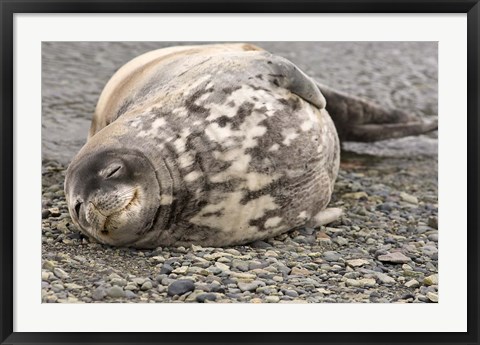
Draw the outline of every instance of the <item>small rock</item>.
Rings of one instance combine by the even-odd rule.
[[[249,263],[245,261],[239,260],[238,261],[237,259],[232,261],[232,267],[237,269],[240,271],[244,272],[249,270]]]
[[[311,272],[305,268],[293,267],[291,271],[290,270],[290,275],[298,275],[307,276],[311,275]]]
[[[92,298],[96,301],[99,301],[103,299],[107,294],[107,293],[104,288],[103,288],[100,286],[94,290],[92,294]]]
[[[51,216],[53,217],[57,217],[61,215],[61,213],[58,208],[51,208],[49,209],[48,209],[50,213]]]
[[[124,290],[128,291],[137,290],[138,290],[138,286],[134,283],[128,283],[124,288]]]
[[[278,303],[280,300],[281,299],[277,296],[267,296],[265,300],[266,300],[267,303]]]
[[[65,287],[70,290],[75,290],[82,289],[83,287],[83,286],[73,283],[65,283]]]
[[[331,262],[335,262],[339,260],[341,257],[341,256],[338,252],[332,251],[328,251],[323,254],[323,258],[327,261]]]
[[[214,301],[217,299],[217,295],[214,293],[203,293],[197,296],[196,297],[196,301],[200,303],[203,303],[208,300],[209,301]]]
[[[61,279],[65,279],[69,277],[69,276],[66,272],[59,268],[54,268],[53,272],[55,275],[56,276]]]
[[[358,200],[364,198],[362,199],[366,199],[368,198],[368,194],[365,192],[355,192],[353,193],[349,193],[343,194],[342,198]]]
[[[122,287],[126,286],[127,285],[127,281],[125,279],[121,278],[112,278],[110,281],[112,285],[116,285]]]
[[[52,271],[53,271],[55,267],[55,263],[53,261],[45,260],[42,264],[42,268]]]
[[[417,197],[414,196],[404,192],[401,192],[400,194],[400,198],[404,201],[408,203],[414,204],[418,204],[418,200]]]
[[[146,280],[145,278],[137,277],[138,278],[133,278],[132,281],[136,284],[140,286],[144,284]]]
[[[431,302],[438,303],[438,294],[433,292],[427,292],[426,296]]]
[[[350,266],[354,267],[358,267],[362,266],[366,264],[369,264],[369,261],[364,259],[353,259],[351,260],[347,260],[346,263]]]
[[[386,253],[388,254],[378,256],[378,260],[383,261],[381,262],[400,263],[406,263],[412,260],[400,252],[394,252],[392,253]]]
[[[142,283],[141,290],[144,291],[151,289],[153,286],[152,282],[148,280],[149,281],[146,281],[143,285]]]
[[[159,274],[168,274],[166,275],[170,274],[173,270],[172,266],[168,264],[163,264],[161,269],[160,270]]]
[[[426,255],[430,257],[432,257],[437,254],[438,254],[438,249],[436,247],[432,246],[425,246],[423,247],[422,248],[422,252]]]
[[[125,293],[125,297],[129,299],[136,298],[137,296],[134,292],[130,290],[126,290]]]
[[[239,288],[242,292],[248,291],[252,291],[256,290],[259,286],[264,286],[265,284],[264,282],[256,280],[255,280],[251,282],[241,282],[241,281],[237,284]]]
[[[429,226],[435,229],[438,229],[438,217],[432,216],[433,217],[429,217],[428,222],[428,226]]]
[[[107,295],[110,297],[115,298],[119,298],[124,297],[125,294],[122,288],[118,286],[113,286],[107,290]]]
[[[376,277],[384,284],[393,284],[395,283],[395,279],[391,277],[386,274],[379,272],[375,272]]]
[[[331,241],[329,234],[328,236],[325,232],[321,231],[318,231],[316,235],[316,239],[321,242],[327,242]]]
[[[411,288],[415,288],[419,286],[420,285],[418,281],[414,279],[413,279],[409,281],[404,284],[406,287]]]
[[[45,219],[49,217],[51,213],[50,214],[50,210],[46,209],[43,209],[42,212],[42,219]]]
[[[195,289],[195,286],[193,281],[188,279],[181,279],[175,281],[168,286],[168,290],[167,292],[169,296],[180,295],[182,295]]]
[[[216,262],[215,265],[216,267],[225,272],[228,272],[230,269],[230,267],[225,264],[224,264],[220,262]]]
[[[438,274],[435,274],[428,276],[424,279],[423,283],[428,286],[434,285],[438,285]]]
[[[278,253],[276,253],[276,252],[272,250],[267,250],[269,251],[266,251],[264,255],[270,257],[278,257]]]
[[[428,234],[428,239],[433,242],[438,242],[438,234],[430,234],[429,236]]]
[[[372,287],[376,285],[376,283],[375,279],[369,278],[365,278],[363,279],[356,280],[354,279],[346,279],[346,281],[345,281],[348,286],[357,287]]]
[[[179,267],[173,270],[173,273],[178,274],[186,274],[187,272],[189,267],[187,266],[182,266],[180,267]]]
[[[340,236],[337,236],[333,241],[337,243],[338,245],[342,246],[347,245],[349,241],[345,238]]]
[[[296,297],[298,297],[298,292],[294,290],[289,290],[289,289],[287,290],[283,290],[284,295],[295,298]]]

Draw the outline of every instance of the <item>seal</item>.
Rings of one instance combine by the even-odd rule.
[[[214,45],[170,47],[153,51],[133,59],[116,72],[102,91],[92,122],[87,142],[68,167],[65,182],[65,192],[72,220],[82,232],[100,242],[111,245],[144,248],[179,245],[225,246],[243,244],[276,235],[301,226],[318,226],[333,221],[341,215],[341,210],[327,208],[339,169],[340,147],[336,128],[328,112],[323,88],[291,62],[249,44],[220,44]],[[376,115],[368,113],[367,101],[355,99],[325,87],[327,93],[339,109],[337,119],[344,139],[357,138],[375,140],[386,135],[370,129],[370,122],[378,122],[381,114],[391,114],[379,107],[371,106]],[[436,126],[422,123],[391,131],[390,136],[423,132]],[[351,129],[345,120],[350,114],[356,119]]]

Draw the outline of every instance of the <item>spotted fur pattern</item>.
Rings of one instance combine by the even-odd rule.
[[[155,168],[160,188],[159,209],[150,231],[156,234],[147,244],[140,239],[129,245],[147,247],[166,245],[187,245],[192,243],[211,246],[221,246],[246,243],[276,235],[307,223],[328,204],[339,167],[339,143],[335,128],[325,108],[325,102],[314,83],[291,63],[252,46],[231,45],[188,48],[140,63],[138,68],[130,68],[125,78],[107,86],[99,102],[90,133],[90,139],[74,160],[81,161],[85,155],[107,148],[126,148],[143,152]]]

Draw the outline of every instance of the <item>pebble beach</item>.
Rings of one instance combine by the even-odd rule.
[[[69,216],[63,189],[65,172],[69,162],[85,141],[90,119],[102,88],[112,74],[125,62],[143,52],[177,43],[155,42],[98,43],[80,42],[44,42],[42,48],[42,120],[42,303],[382,303],[438,303],[438,165],[436,133],[369,144],[345,143],[340,170],[329,207],[341,207],[344,213],[339,220],[317,229],[300,228],[274,238],[241,246],[218,248],[196,246],[164,248],[145,250],[112,247],[92,242],[78,231]],[[404,108],[425,117],[437,113],[437,43],[418,42],[264,42],[258,44],[266,49],[290,59],[308,74],[331,86],[356,95],[372,99],[387,107]]]

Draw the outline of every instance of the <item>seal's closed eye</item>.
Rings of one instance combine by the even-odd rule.
[[[109,179],[114,177],[118,177],[121,174],[123,166],[122,164],[116,162],[109,165],[107,168],[99,173],[107,179]]]

